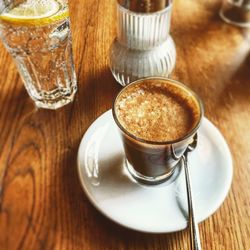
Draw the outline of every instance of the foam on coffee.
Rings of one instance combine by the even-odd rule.
[[[126,87],[117,98],[115,104],[115,110],[117,118],[122,127],[137,138],[154,142],[162,142],[171,141],[183,138],[186,135],[196,126],[199,120],[200,112],[199,105],[192,95],[183,87],[178,85],[171,81],[162,81],[161,79],[152,81],[150,79],[132,84]]]

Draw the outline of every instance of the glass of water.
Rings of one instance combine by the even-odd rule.
[[[57,109],[73,101],[77,89],[77,85],[75,72],[72,53],[72,45],[68,5],[66,0],[13,0],[9,1],[1,1],[0,6],[0,36],[3,43],[14,59],[25,86],[30,96],[34,101],[37,107],[52,109]]]

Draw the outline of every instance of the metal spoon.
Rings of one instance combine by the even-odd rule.
[[[196,134],[193,141],[188,147],[185,152],[183,156],[182,155],[183,159],[185,172],[186,183],[187,193],[188,203],[189,223],[190,237],[191,245],[191,249],[194,250],[201,250],[201,246],[199,233],[198,224],[195,217],[193,205],[192,194],[191,186],[190,177],[188,166],[188,153],[192,151],[196,148],[197,144],[197,138],[198,138],[197,134]]]

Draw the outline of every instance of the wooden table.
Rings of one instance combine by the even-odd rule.
[[[113,99],[121,87],[114,80],[108,67],[108,49],[115,35],[115,1],[103,0],[76,0],[70,2],[74,48],[74,53],[79,89],[74,103],[57,111],[36,110],[26,92],[10,56],[0,44],[0,171],[7,169],[2,179],[2,188],[0,208],[0,249],[76,249],[93,250],[140,249],[189,249],[189,235],[187,230],[178,233],[155,235],[136,232],[120,227],[104,217],[91,205],[81,188],[77,175],[76,164],[77,150],[82,136],[93,121],[101,114],[111,108]],[[250,249],[250,151],[250,37],[247,31],[223,23],[218,16],[220,1],[175,0],[172,23],[172,34],[177,46],[178,58],[173,78],[183,81],[197,92],[205,103],[207,117],[220,129],[230,146],[234,163],[234,175],[232,187],[226,200],[216,213],[199,225],[203,249],[209,250],[243,250]]]

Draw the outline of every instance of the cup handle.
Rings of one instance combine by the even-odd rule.
[[[190,152],[190,151],[194,150],[195,146],[196,147],[198,139],[198,137],[197,132],[193,137],[193,141],[189,144],[186,150],[186,151]],[[179,160],[180,160],[183,155],[184,154],[181,154],[178,156],[174,147],[172,143],[171,148],[171,154],[174,160],[178,161]]]

